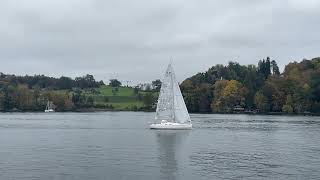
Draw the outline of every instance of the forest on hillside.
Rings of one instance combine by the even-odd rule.
[[[316,58],[309,60],[305,59],[300,62],[292,62],[285,66],[284,72],[280,73],[279,68],[276,62],[268,57],[259,61],[257,65],[241,65],[236,62],[230,62],[226,66],[218,64],[212,67],[207,71],[203,73],[199,73],[183,81],[180,86],[184,96],[187,107],[190,112],[209,113],[232,113],[236,112],[279,113],[298,113],[296,114],[320,113],[320,58]]]

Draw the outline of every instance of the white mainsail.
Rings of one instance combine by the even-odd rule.
[[[173,68],[171,64],[170,63],[165,73],[165,77],[163,78],[158,101],[155,120],[165,120],[169,122],[182,123],[191,123],[191,120],[189,115],[182,95],[179,86],[177,82],[176,83],[175,74]]]
[[[45,112],[54,112],[54,104],[50,101],[48,101],[46,107]]]

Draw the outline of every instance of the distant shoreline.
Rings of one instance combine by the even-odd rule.
[[[189,114],[227,114],[231,115],[233,114],[252,115],[270,115],[289,116],[320,116],[320,114],[314,113],[291,113],[273,112],[269,112],[265,113],[259,112],[252,113],[244,112],[224,113],[216,113],[208,112],[210,113],[202,112],[192,112]],[[135,111],[123,109],[124,110],[114,109],[109,109],[89,108],[84,108],[86,109],[81,109],[69,111],[59,111],[48,113],[46,114],[63,113],[71,113],[69,112],[76,113],[88,113],[93,112],[91,113],[98,112],[156,112],[153,110],[149,111],[145,111],[139,110]],[[21,111],[18,110],[14,111],[0,111],[0,113],[46,113],[43,111]]]

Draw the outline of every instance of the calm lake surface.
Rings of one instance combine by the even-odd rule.
[[[0,114],[0,179],[6,180],[33,179],[39,180],[56,179],[76,180],[109,179],[178,179],[182,180],[205,179],[320,179],[320,117],[288,116],[229,115],[204,115],[195,114],[191,115],[195,129],[188,131],[157,131],[148,129],[148,123],[153,121],[155,113],[127,112],[104,112],[102,113],[55,113],[51,114],[39,113],[10,113]]]

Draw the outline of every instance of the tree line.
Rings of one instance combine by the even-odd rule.
[[[212,67],[207,71],[203,73],[199,73],[183,81],[180,86],[189,112],[212,113],[231,113],[237,111],[259,112],[266,113],[272,112],[285,113],[320,113],[320,58],[315,58],[310,60],[304,59],[303,61],[290,63],[286,65],[283,73],[281,73],[276,62],[268,57],[259,61],[257,65],[241,65],[236,62],[229,62],[226,66],[219,64]]]
[[[183,81],[180,86],[183,95],[189,112],[208,113],[231,113],[241,111],[267,113],[320,113],[320,58],[316,58],[309,60],[305,59],[300,62],[294,62],[287,64],[281,74],[276,61],[268,58],[261,60],[255,65],[241,65],[236,62],[230,62],[226,65],[219,64],[212,67],[205,72],[197,74]],[[105,84],[101,81],[96,81],[92,75],[87,75],[73,79],[68,77],[55,78],[42,75],[26,76],[17,76],[0,73],[0,111],[43,111],[46,105],[47,101],[52,101],[56,107],[56,111],[76,111],[82,108],[90,108],[113,109],[108,97],[103,97],[103,105],[96,103],[95,95],[100,97],[98,88]],[[144,103],[144,107],[134,109],[150,111],[155,109],[155,105],[159,91],[161,87],[161,80],[156,80],[149,84],[134,87],[133,91],[138,100]],[[117,94],[117,87],[121,87],[121,82],[116,79],[111,79],[109,84],[113,89],[113,94]]]
[[[59,78],[50,77],[42,75],[27,76],[23,76],[7,75],[0,72],[0,111],[43,111],[46,105],[47,101],[52,101],[55,105],[58,111],[69,111],[84,107],[90,107],[93,105],[93,101],[92,97],[85,96],[81,90],[84,89],[90,89],[97,88],[104,84],[103,81],[96,81],[92,75],[87,75],[73,79],[68,77],[63,76]]]
[[[9,85],[13,86],[17,86],[19,84],[23,84],[28,86],[28,88],[33,88],[38,87],[41,89],[59,90],[63,89],[82,88],[80,89],[87,88],[95,88],[105,84],[102,81],[97,82],[92,75],[87,74],[87,75],[73,79],[69,77],[62,76],[59,78],[49,77],[44,75],[40,75],[28,76],[30,75],[23,76],[19,76],[7,74],[0,73],[0,88],[2,88]]]

